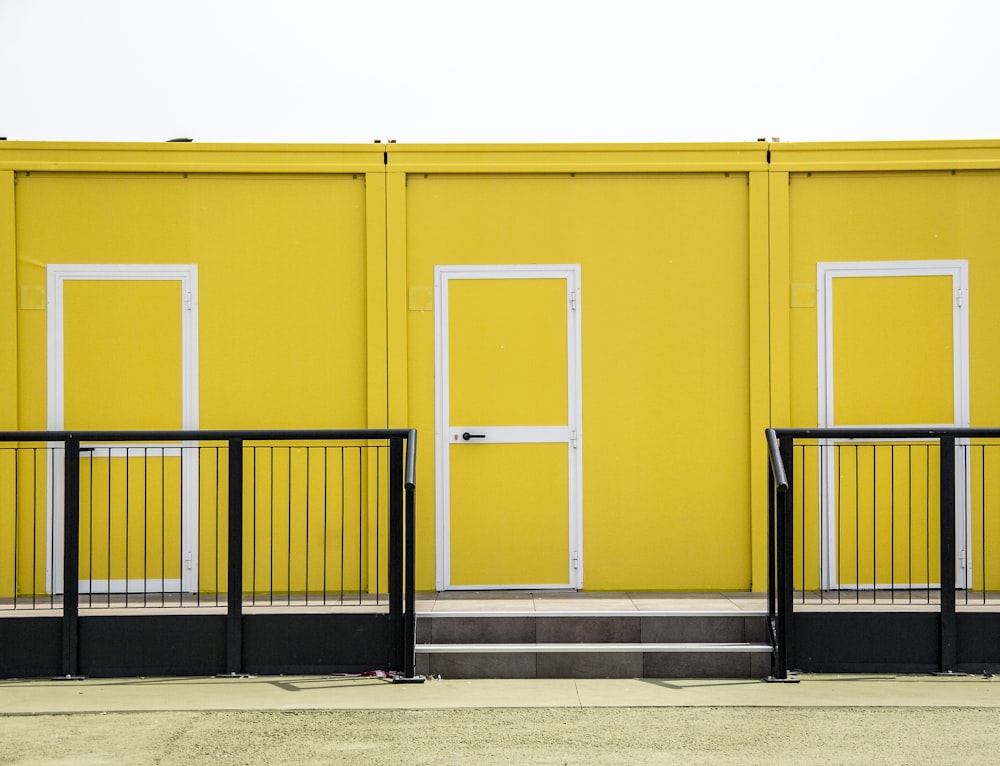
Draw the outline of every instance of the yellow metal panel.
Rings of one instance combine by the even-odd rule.
[[[649,172],[742,172],[767,169],[767,147],[764,143],[743,143],[691,144],[462,144],[392,144],[387,146],[389,168],[413,173],[445,172],[450,173],[530,173],[575,172],[586,173]]]
[[[366,589],[377,569],[374,559],[376,555],[375,541],[367,541],[362,531],[370,527],[369,516],[375,505],[368,502],[369,458],[359,449],[308,450],[269,445],[255,448],[245,459],[244,474],[255,478],[244,490],[244,587],[250,591],[277,598],[293,594],[342,591],[356,594]],[[380,558],[384,560],[387,554],[383,546]],[[384,539],[388,528],[382,525]],[[387,580],[381,579],[384,592]]]
[[[45,448],[31,449],[27,445],[7,444],[0,447],[0,485],[6,489],[0,496],[0,560],[8,564],[0,569],[0,598],[44,594],[46,579],[46,496],[50,485],[47,454]],[[16,451],[16,446],[25,447]]]
[[[920,141],[860,142],[769,144],[772,169],[778,171],[897,171],[920,170],[994,169],[1000,165],[1000,142],[994,139],[973,141]]]
[[[566,425],[568,410],[566,284],[564,279],[491,279],[487,280],[452,280],[449,289],[450,412],[452,425],[491,425],[495,426]]]
[[[995,256],[995,242],[1000,233],[1000,224],[992,211],[1000,201],[1000,174],[979,171],[951,173],[834,173],[792,174],[790,185],[791,282],[799,285],[816,282],[816,262],[963,259],[969,262],[970,381],[972,425],[986,426],[1000,419],[1000,405],[991,393],[989,381],[1000,374],[1000,338],[993,328],[1000,325],[1000,302],[992,299],[991,286],[1000,283],[1000,265]],[[817,335],[815,307],[791,308],[790,336],[792,400],[792,426],[809,426],[817,424]],[[772,334],[782,329],[772,324]]]
[[[904,277],[840,277],[833,280],[833,341],[834,423],[839,426],[860,425],[950,424],[955,422],[954,398],[953,289],[951,276],[908,276]]]
[[[769,233],[768,204],[768,173],[754,172],[749,175],[750,190],[748,219],[749,223],[748,285],[749,416],[750,422],[748,447],[751,466],[766,464],[767,454],[762,432],[770,425],[769,317],[770,313],[768,273],[768,243]],[[750,471],[751,558],[752,569],[751,590],[767,590],[767,484],[761,471]]]
[[[387,335],[387,265],[385,175],[381,173],[372,173],[366,176],[366,265],[367,385],[367,426],[371,428],[384,428],[388,426],[388,406],[387,393],[388,365],[386,339]]]
[[[1000,304],[996,291],[1000,281],[1000,260],[997,256],[997,244],[1000,238],[1000,173],[994,172],[958,173],[955,177],[958,209],[960,213],[957,219],[962,256],[969,259],[970,369],[970,406],[972,425],[986,427],[1000,422],[1000,398],[996,394],[996,381],[1000,380]]]
[[[770,426],[775,427],[786,427],[796,423],[790,392],[790,379],[793,356],[790,334],[799,328],[799,322],[791,322],[788,300],[790,288],[790,250],[789,223],[790,217],[789,178],[787,173],[771,172],[769,176],[769,201],[768,205],[769,223],[769,287],[770,313],[769,336],[771,402],[770,407]],[[794,363],[801,363],[801,359],[796,357]]]
[[[64,423],[69,429],[174,429],[182,426],[181,307],[180,283],[175,281],[122,281],[70,280],[64,286]]]
[[[0,403],[0,429],[13,430],[17,429],[18,377],[17,308],[17,294],[15,216],[14,173],[0,170]]]
[[[975,439],[967,450],[971,491],[969,492],[971,525],[970,536],[972,588],[976,590],[1000,591],[1000,439]]]
[[[372,145],[274,144],[128,143],[18,142],[0,142],[0,170],[33,171],[134,172],[190,172],[312,174],[375,171],[384,168],[384,147]]]
[[[192,244],[184,246],[200,265],[201,378],[204,382],[201,391],[201,420],[203,427],[303,427],[363,425],[367,423],[366,239],[364,178],[347,176],[306,179],[194,177],[187,179]]]
[[[386,328],[388,423],[390,427],[406,427],[410,426],[407,399],[408,341],[406,329],[407,322],[406,197],[406,176],[402,173],[389,172],[385,175],[386,271],[386,282],[385,287],[387,303]],[[433,308],[433,289],[429,288],[427,298]]]
[[[201,423],[204,427],[303,427],[321,425],[364,425],[367,417],[365,187],[361,176],[264,177],[224,176],[164,176],[35,173],[18,177],[18,278],[21,285],[44,285],[45,263],[199,263]],[[19,345],[26,358],[21,370],[23,426],[44,425],[44,395],[44,312],[20,311]]]
[[[407,191],[407,277],[411,286],[432,285],[435,264],[580,263],[582,285],[584,586],[589,589],[684,588],[746,589],[750,586],[749,431],[748,179],[746,174],[648,174],[496,176],[409,175]],[[409,311],[410,421],[425,433],[433,432],[433,319],[427,312]],[[720,465],[728,478],[719,481]]]
[[[451,580],[453,585],[522,585],[567,583],[569,558],[567,445],[563,444],[484,444],[450,446],[452,476],[475,477],[474,481],[453,481],[451,489]]]

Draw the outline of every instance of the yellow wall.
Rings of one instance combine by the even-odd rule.
[[[992,426],[1000,421],[1000,402],[993,384],[1000,372],[1000,300],[995,291],[1000,282],[1000,265],[995,244],[1000,240],[1000,220],[995,213],[1000,207],[1000,170],[904,170],[896,172],[831,172],[791,173],[788,186],[790,274],[788,291],[791,320],[791,423],[800,428],[817,424],[816,367],[816,262],[831,261],[967,260],[969,264],[970,378],[970,409],[972,426]]]
[[[626,174],[583,173],[504,176],[435,174],[410,176],[407,189],[407,275],[409,287],[418,297],[431,291],[435,264],[567,263],[581,265],[583,388],[583,470],[585,587],[595,589],[746,589],[750,586],[748,415],[748,177],[746,173]],[[414,299],[408,320],[410,369],[408,409],[411,423],[425,434],[434,433],[433,314]],[[432,507],[431,471],[421,471],[421,509]],[[424,523],[421,540],[434,533],[432,524]],[[722,466],[728,478],[722,483],[713,477]],[[422,443],[425,459],[432,448],[427,438]]]
[[[435,556],[433,267],[445,264],[580,263],[582,293],[584,586],[589,589],[757,589],[764,588],[763,427],[817,424],[815,283],[817,261],[968,259],[970,279],[972,425],[1000,424],[1000,400],[993,391],[1000,372],[1000,265],[995,252],[1000,230],[1000,142],[937,143],[570,146],[304,146],[1,144],[0,157],[0,418],[5,429],[45,426],[45,266],[49,263],[197,263],[200,283],[200,425],[204,428],[410,426],[419,428],[419,587],[433,589]]]

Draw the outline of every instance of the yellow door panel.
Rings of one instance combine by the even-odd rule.
[[[180,429],[183,425],[182,280],[122,279],[67,279],[63,285],[63,422],[66,429],[113,430]],[[124,445],[85,445],[81,456],[80,575],[83,590],[94,592],[123,592],[147,590],[179,591],[184,568],[196,562],[187,560],[183,549],[182,460],[178,451],[153,447],[131,447],[126,458]]]
[[[857,425],[878,426],[948,424],[956,423],[954,321],[954,283],[951,275],[916,274],[896,276],[841,276],[832,280],[833,423],[838,426]],[[936,551],[940,535],[936,446],[885,443],[865,444],[854,442],[831,445],[827,465],[832,469],[825,523],[835,544],[828,558],[828,586],[852,588],[923,587],[940,582],[940,561],[928,551]]]
[[[171,280],[68,280],[64,286],[64,423],[66,428],[102,430],[119,429],[177,429],[182,423],[182,338],[180,322],[181,282]]]
[[[515,586],[566,582],[569,557],[567,445],[563,444],[477,444],[451,446],[451,576],[453,585],[464,586],[503,584]]]
[[[450,411],[452,424],[488,424],[496,426],[564,425],[567,418],[567,359],[566,282],[562,279],[451,280],[449,288]]]
[[[954,422],[953,286],[951,276],[902,276],[898,277],[840,277],[833,280],[833,331],[834,409],[836,425],[882,425],[949,424]]]

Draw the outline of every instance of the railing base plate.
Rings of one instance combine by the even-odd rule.
[[[392,676],[392,684],[421,684],[425,682],[425,676],[421,675],[416,675],[411,677],[399,676]]]
[[[768,676],[763,679],[765,683],[799,683],[800,679],[792,674],[788,674],[786,678],[780,678],[772,676]]]
[[[67,675],[52,676],[51,680],[56,681],[79,681],[86,680],[87,676],[75,675]]]

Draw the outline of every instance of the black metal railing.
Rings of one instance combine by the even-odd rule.
[[[831,429],[768,429],[768,606],[774,651],[772,677],[785,680],[791,656],[805,656],[794,630],[796,611],[852,609],[856,613],[923,610],[936,613],[937,670],[948,672],[957,667],[957,615],[963,607],[1000,611],[1000,471],[1000,429],[835,428]]]
[[[0,611],[58,612],[62,618],[63,666],[66,675],[76,676],[80,614],[154,608],[185,614],[226,610],[226,673],[242,672],[244,614],[277,607],[298,612],[321,608],[386,614],[393,642],[391,669],[412,678],[415,622],[415,431],[400,429],[365,430],[72,432],[0,432]]]

